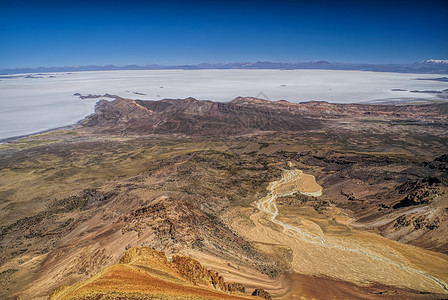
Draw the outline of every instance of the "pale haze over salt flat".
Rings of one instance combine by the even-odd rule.
[[[428,80],[414,80],[418,78],[433,78],[445,76],[434,74],[411,74],[329,70],[149,70],[111,71],[43,74],[34,76],[44,78],[0,78],[0,139],[29,134],[75,123],[94,111],[94,105],[98,99],[79,99],[73,93],[90,94],[103,94],[107,93],[133,99],[158,100],[165,98],[181,98],[192,97],[203,100],[229,101],[239,96],[257,96],[261,92],[271,100],[285,100],[296,102],[315,100],[339,103],[358,103],[379,100],[433,98],[435,94],[423,93],[411,93],[410,90],[442,90],[448,88],[448,83]],[[402,89],[407,91],[392,91],[392,89]],[[147,94],[140,95],[134,92]]]

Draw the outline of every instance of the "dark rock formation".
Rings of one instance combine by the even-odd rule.
[[[180,274],[186,279],[197,285],[198,284],[203,284],[211,286],[221,291],[229,291],[229,284],[225,282],[223,277],[218,273],[212,270],[206,268],[201,265],[200,262],[191,258],[183,256],[174,256],[172,260],[172,264],[176,267]]]
[[[234,292],[246,293],[245,292],[245,287],[244,285],[240,283],[234,283],[236,282],[232,283],[231,283],[228,285],[229,291]]]
[[[263,289],[256,289],[252,294],[252,296],[257,296],[264,299],[268,299],[270,300],[272,299],[270,294],[266,291]]]

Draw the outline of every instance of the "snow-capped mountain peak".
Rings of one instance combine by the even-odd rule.
[[[433,59],[430,59],[422,61],[422,63],[426,63],[439,64],[448,64],[448,60],[441,60]]]

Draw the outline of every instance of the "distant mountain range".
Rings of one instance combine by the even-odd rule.
[[[443,60],[430,59],[410,64],[370,64],[348,63],[329,62],[324,60],[320,61],[289,63],[263,61],[265,62],[219,63],[213,64],[203,63],[195,65],[182,65],[170,66],[154,64],[145,66],[133,65],[129,65],[120,67],[113,65],[99,66],[95,65],[79,66],[47,67],[28,68],[0,69],[0,74],[3,75],[27,73],[62,72],[95,71],[122,70],[154,70],[177,69],[197,70],[200,69],[282,69],[286,70],[303,69],[345,70],[356,70],[380,72],[415,73],[438,74],[448,74],[448,60]]]

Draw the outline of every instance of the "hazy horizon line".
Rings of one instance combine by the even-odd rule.
[[[135,63],[123,64],[107,63],[109,64],[82,64],[72,65],[68,64],[60,65],[50,65],[28,66],[0,67],[0,70],[30,69],[47,68],[64,68],[68,67],[72,68],[91,67],[116,67],[121,68],[130,66],[145,67],[157,66],[164,67],[190,66],[213,65],[249,64],[263,63],[282,64],[304,64],[321,63],[336,64],[359,65],[409,65],[427,62],[428,61],[448,61],[448,59],[438,58],[436,59],[431,58],[422,60],[403,63],[397,62],[361,62],[339,61],[333,61],[324,59],[304,61],[275,61],[267,60],[245,61],[217,62],[184,63],[172,64],[157,63],[139,64]]]

